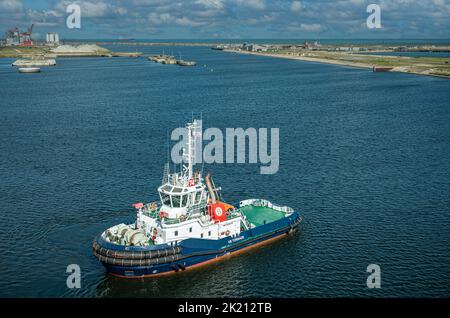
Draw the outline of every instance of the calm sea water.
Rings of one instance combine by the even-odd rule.
[[[325,297],[338,296],[429,297],[450,296],[450,80],[397,73],[374,73],[361,69],[219,52],[205,48],[175,47],[172,53],[198,61],[199,66],[191,68],[155,64],[143,58],[60,58],[56,67],[46,68],[39,74],[20,74],[8,64],[13,60],[0,59],[0,251],[0,296],[62,297],[195,297],[216,296]],[[190,119],[192,113],[203,113],[204,127],[280,127],[280,171],[274,175],[259,175],[259,165],[235,164],[205,166],[206,170],[212,171],[227,200],[235,203],[242,199],[260,197],[296,208],[304,217],[304,226],[299,234],[215,264],[178,275],[144,280],[123,280],[106,275],[102,266],[91,254],[92,238],[106,228],[133,215],[132,202],[155,200],[166,156],[168,132]],[[380,264],[382,272],[382,289],[370,291],[366,286],[366,268],[371,263]],[[80,264],[82,272],[82,289],[66,289],[66,266],[72,263]],[[117,50],[138,50],[150,54],[162,53],[162,47],[118,47]]]

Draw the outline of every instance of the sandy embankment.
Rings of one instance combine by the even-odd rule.
[[[98,45],[94,44],[82,44],[78,45],[61,45],[51,50],[51,53],[55,54],[56,56],[63,57],[89,56],[93,56],[100,57],[104,56],[109,57],[137,57],[142,56],[142,52],[113,52]]]
[[[299,60],[305,61],[322,63],[338,65],[349,66],[364,68],[368,68],[372,69],[372,65],[361,63],[351,62],[347,61],[331,60],[317,57],[299,56],[283,54],[276,54],[260,52],[239,51],[233,50],[222,50],[224,51],[237,53],[244,54],[256,55],[269,57],[280,58]]]
[[[106,49],[94,44],[70,45],[64,44],[66,45],[60,45],[57,47],[49,51],[57,56],[110,56],[111,52],[107,49]]]
[[[277,58],[281,58],[297,60],[313,62],[329,64],[362,68],[371,69],[374,67],[383,67],[383,65],[379,65],[369,62],[360,61],[356,62],[350,60],[356,56],[360,59],[364,59],[365,57],[368,59],[391,59],[401,65],[392,65],[391,72],[398,72],[446,78],[450,78],[450,75],[432,73],[437,72],[436,65],[421,64],[409,62],[412,61],[410,57],[381,56],[358,54],[348,54],[342,53],[333,55],[329,55],[325,58],[300,55],[279,54],[263,52],[255,52],[232,50],[224,50],[222,51],[244,54],[256,55],[261,56]],[[315,54],[313,53],[305,53],[308,54]]]

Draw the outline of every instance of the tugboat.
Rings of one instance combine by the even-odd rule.
[[[302,217],[290,207],[276,205],[264,199],[249,199],[239,202],[239,208],[223,201],[220,187],[216,187],[209,172],[204,179],[199,171],[194,172],[196,143],[201,127],[197,119],[186,125],[188,140],[183,152],[184,164],[179,172],[170,173],[168,163],[165,167],[163,182],[158,189],[160,201],[146,204],[140,202],[133,205],[137,213],[135,222],[128,224],[122,223],[108,228],[93,240],[93,254],[105,267],[107,272],[113,275],[126,278],[151,277],[185,271],[191,268],[218,260],[225,256],[254,247],[295,232],[299,229]]]

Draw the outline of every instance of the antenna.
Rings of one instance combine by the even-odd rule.
[[[169,182],[169,163],[167,162],[164,166],[162,182],[162,184],[166,184],[164,183]]]
[[[167,140],[167,161],[168,171],[170,174],[170,143],[169,132],[168,128],[166,128]]]
[[[202,176],[203,176],[204,166],[204,159],[202,159],[201,175]],[[201,112],[200,116],[202,123],[203,126],[203,121],[202,112]],[[202,150],[202,158],[203,156],[203,148]]]
[[[195,159],[195,153],[194,155],[195,147],[195,136],[194,136],[196,125],[195,121],[191,121],[193,122],[187,125],[188,133],[188,152],[187,156],[188,162],[188,179],[191,179],[193,175],[193,167]]]

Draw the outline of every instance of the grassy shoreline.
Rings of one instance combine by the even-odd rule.
[[[390,72],[398,72],[439,77],[450,79],[450,58],[438,57],[416,57],[388,56],[345,53],[312,51],[302,52],[283,51],[273,52],[254,52],[239,50],[232,50],[228,49],[223,51],[229,52],[254,55],[277,58],[282,58],[322,63],[371,69],[374,67],[387,68],[392,68]]]
[[[143,55],[141,52],[113,52],[109,50],[99,46],[95,47],[92,49],[84,51],[78,51],[76,47],[66,46],[69,48],[66,50],[59,51],[53,47],[40,46],[24,47],[8,47],[4,46],[0,48],[0,58],[23,58],[39,56],[43,56],[55,58],[58,57],[137,57]]]

